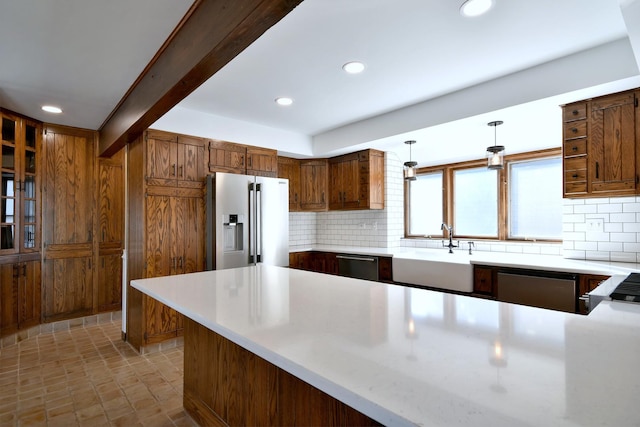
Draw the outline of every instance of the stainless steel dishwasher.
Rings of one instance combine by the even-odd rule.
[[[567,273],[539,272],[512,272],[498,271],[498,301],[510,302],[572,313],[576,313],[577,296],[576,275]]]
[[[567,273],[539,272],[503,272],[499,271],[497,275],[497,299],[501,301],[557,310],[574,313],[576,312],[577,296],[576,275]]]
[[[338,261],[338,271],[340,276],[343,276],[368,280],[378,281],[378,265],[379,261],[377,256],[365,256],[345,254],[337,254],[336,257]]]

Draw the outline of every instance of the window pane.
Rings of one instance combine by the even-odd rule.
[[[419,175],[415,181],[409,181],[409,188],[410,207],[409,218],[409,234],[416,235],[435,235],[440,236],[442,232],[440,228],[442,221],[443,208],[442,179],[442,171]]]
[[[550,158],[509,164],[510,195],[510,228],[509,237],[518,238],[536,238],[561,239],[562,233],[562,166],[560,158]]]
[[[497,237],[498,233],[498,198],[497,171],[483,168],[466,169],[454,171],[454,234],[468,236]]]

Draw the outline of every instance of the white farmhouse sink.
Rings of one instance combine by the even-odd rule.
[[[473,269],[470,261],[473,256],[463,251],[457,251],[452,254],[448,253],[448,249],[438,250],[432,250],[427,249],[407,252],[395,253],[392,259],[393,281],[398,282],[464,292],[472,292],[473,286]]]

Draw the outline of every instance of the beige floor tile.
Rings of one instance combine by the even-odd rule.
[[[158,426],[197,426],[182,407],[183,343],[145,355],[140,355],[121,339],[120,318],[115,321],[88,322],[58,325],[47,329],[40,335],[36,335],[0,349],[0,426],[113,426]]]

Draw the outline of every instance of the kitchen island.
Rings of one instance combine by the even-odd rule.
[[[577,315],[445,293],[270,266],[258,266],[132,281],[132,286],[184,314],[189,319],[185,328],[185,407],[192,408],[194,399],[224,400],[205,371],[221,365],[234,368],[223,374],[231,386],[242,379],[246,362],[274,367],[383,425],[525,426],[530,425],[577,426],[603,425],[618,426],[640,425],[640,410],[636,402],[640,391],[640,374],[637,361],[640,354],[640,305],[603,300],[589,316]],[[274,394],[267,390],[253,390],[251,394],[226,399],[224,420],[250,408],[264,409],[275,415],[285,404],[263,399]],[[218,338],[215,356],[189,349]],[[280,389],[286,397],[289,383],[278,383],[271,377],[271,390]],[[211,420],[200,415],[201,407],[191,412],[198,421]],[[250,353],[253,357],[239,356],[236,345]],[[318,400],[335,409],[336,403],[323,397]],[[292,418],[287,419],[292,424],[304,424]],[[310,399],[314,393],[307,391],[305,395]]]

